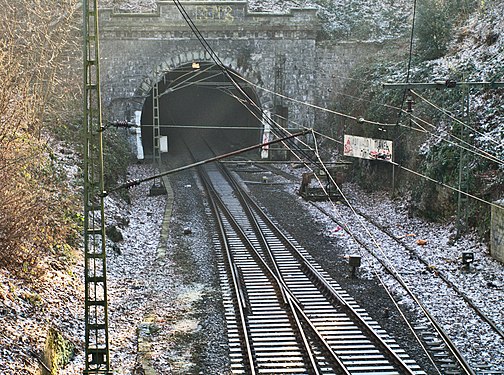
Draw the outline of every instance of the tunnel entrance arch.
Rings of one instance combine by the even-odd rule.
[[[168,155],[172,157],[185,152],[186,146],[204,140],[218,153],[225,153],[256,144],[260,142],[262,122],[261,105],[260,100],[254,89],[239,79],[239,84],[245,95],[231,83],[220,67],[211,62],[189,62],[164,73],[158,83],[159,112],[160,134],[168,138]],[[141,119],[142,146],[147,157],[152,156],[153,102],[153,90],[151,89],[143,104]],[[252,99],[254,104],[247,101],[246,96]]]

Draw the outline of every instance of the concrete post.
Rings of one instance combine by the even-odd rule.
[[[492,257],[504,263],[504,199],[494,202],[502,207],[500,208],[494,205],[491,209],[491,223],[490,246],[490,253]]]

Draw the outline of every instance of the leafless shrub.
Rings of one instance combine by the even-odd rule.
[[[0,0],[0,101],[0,266],[20,275],[29,276],[41,270],[42,261],[51,253],[61,255],[61,249],[67,247],[68,240],[75,235],[75,208],[72,204],[71,196],[62,184],[48,144],[47,129],[74,117],[73,109],[79,98],[79,84],[75,85],[75,76],[80,77],[79,71],[75,68],[80,49],[78,35],[78,1],[72,0],[45,1],[41,0],[24,0],[12,1]]]

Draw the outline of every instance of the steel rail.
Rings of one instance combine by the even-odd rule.
[[[354,317],[354,322],[363,328],[372,339],[381,349],[404,374],[415,374],[412,370],[366,321],[356,310],[351,307],[315,268],[311,264],[297,249],[297,247],[285,235],[264,213],[252,199],[243,190],[229,173],[227,173],[228,178],[235,188],[242,200],[245,207],[249,206],[253,206],[257,212],[259,212],[262,219],[278,233],[276,234],[284,240],[294,252],[296,256],[302,263],[307,271],[329,292],[329,296],[348,311],[351,317]],[[318,333],[316,329],[311,323],[309,317],[304,314],[300,305],[296,305],[299,311],[322,341],[324,339]],[[249,218],[254,216],[251,209],[249,207],[250,213],[248,214]],[[281,284],[288,288],[283,282],[283,280],[280,280]],[[257,219],[252,220],[257,222]]]
[[[217,165],[219,169],[238,194],[238,198],[242,204],[246,214],[252,225],[255,233],[262,245],[274,269],[269,268],[267,262],[262,258],[240,226],[236,222],[236,228],[242,233],[242,237],[249,243],[257,259],[263,264],[265,268],[271,275],[277,284],[283,299],[287,301],[289,307],[298,327],[300,327],[299,332],[302,337],[303,344],[313,370],[318,374],[318,366],[312,354],[304,332],[300,325],[299,316],[300,314],[311,331],[321,344],[324,349],[338,366],[338,370],[345,374],[350,374],[341,360],[321,334],[317,330],[303,310],[302,305],[294,295],[284,281],[276,260],[269,244],[263,232],[260,227],[260,225],[249,204],[243,196],[242,189],[223,164],[219,163]],[[211,148],[209,144],[205,142],[210,150]]]
[[[295,322],[294,327],[297,327],[306,356],[309,358],[309,364],[311,367],[311,374],[318,375],[320,374],[317,364],[311,352],[310,346],[303,330],[300,324],[298,314],[294,311],[302,312],[299,302],[297,302],[295,296],[292,295],[283,282],[276,273],[276,271],[270,267],[264,259],[258,252],[256,248],[241,227],[220,197],[210,184],[206,189],[212,193],[212,204],[217,206],[223,213],[247,246],[256,260],[260,263],[265,271],[276,285],[276,288],[281,297],[282,305],[287,308],[290,315]],[[345,369],[343,364],[332,350],[327,343],[327,349],[332,352],[333,359],[337,362],[340,367],[339,370],[346,374],[351,375]],[[228,257],[228,262],[233,262],[232,257]],[[208,181],[205,181],[205,186],[207,185]],[[217,213],[219,211],[213,211]],[[219,221],[223,220],[219,218]]]
[[[236,304],[239,312],[239,319],[242,332],[244,350],[246,354],[246,367],[251,375],[255,375],[256,374],[253,348],[250,342],[250,338],[248,334],[247,323],[245,317],[245,311],[247,308],[243,289],[239,280],[238,270],[237,270],[225,231],[221,215],[219,215],[219,209],[216,198],[218,196],[213,187],[207,175],[205,175],[199,166],[198,173],[204,184],[206,190],[212,198],[209,200],[218,227],[221,243],[224,248],[229,272],[231,276],[232,287],[237,300]],[[186,143],[186,146],[193,160],[195,160],[194,156]]]
[[[254,257],[263,267],[265,271],[270,277],[276,285],[276,288],[281,297],[282,305],[288,310],[293,327],[297,327],[297,329],[304,352],[313,375],[320,375],[319,369],[306,335],[302,327],[299,317],[300,314],[304,320],[308,322],[308,326],[312,332],[332,359],[333,367],[336,363],[336,370],[345,375],[350,375],[342,361],[338,357],[324,338],[319,334],[314,326],[307,319],[299,302],[282,280],[280,272],[274,261],[274,257],[264,236],[259,236],[269,258],[273,261],[274,269],[269,266],[246,234],[215,190],[207,175],[202,172],[200,167],[199,174],[203,181],[206,189],[210,194],[214,214],[218,221],[221,235],[225,240],[225,234],[222,230],[222,220],[218,213],[220,209],[224,214],[246,244]],[[233,269],[234,262],[228,246],[225,246],[227,255],[228,268]],[[238,279],[235,271],[232,276],[234,285],[238,284]],[[241,321],[245,322],[243,311],[240,311]],[[255,224],[252,226],[260,227],[255,218]],[[223,168],[219,165],[222,174],[225,175]],[[234,291],[237,296],[243,293]],[[246,328],[246,323],[241,324]],[[230,183],[229,176],[226,177]],[[190,152],[193,158],[194,160],[194,155]],[[228,241],[223,241],[225,245]]]
[[[234,151],[207,159],[195,162],[191,164],[180,167],[144,178],[128,181],[111,189],[107,192],[102,192],[101,197],[102,198],[106,196],[112,192],[133,187],[145,182],[151,181],[156,179],[183,171],[192,168],[241,154],[250,151],[278,143],[310,133],[312,129],[305,129],[305,130],[266,142],[250,146]]]
[[[301,315],[304,321],[332,359],[338,364],[339,370],[346,374],[350,374],[346,369],[344,364],[334,351],[329,344],[320,334],[314,325],[310,321],[302,309],[302,305],[284,282],[282,275],[269,244],[261,228],[256,216],[253,213],[248,203],[242,196],[242,188],[236,182],[227,169],[220,162],[218,165],[219,168],[238,194],[238,197],[242,204],[246,214],[251,223],[256,235],[260,240],[262,246],[265,250],[269,260],[273,268],[268,267],[267,262],[260,256],[251,243],[252,249],[258,259],[263,263],[265,267],[272,275],[280,290],[283,299],[287,301],[289,307],[296,322],[297,326],[301,327],[301,323],[298,316]],[[299,331],[302,336],[302,341],[315,374],[319,374],[318,366],[312,354],[304,331],[300,327]],[[239,225],[238,228],[246,240],[250,241]]]
[[[351,358],[356,355],[366,359],[366,348],[370,348],[382,361],[375,371],[392,370],[402,374],[416,374],[423,373],[415,363],[404,354],[400,357],[377,332],[376,323],[368,322],[370,317],[357,311],[358,306],[348,296],[344,297],[328,281],[308,260],[282,231],[265,215],[246,193],[240,192],[242,188],[229,173],[225,176],[213,172],[201,180],[213,187],[207,187],[215,215],[222,215],[219,225],[232,236],[221,243],[232,242],[232,247],[223,245],[229,250],[226,268],[235,274],[235,285],[243,284],[233,294],[242,308],[242,327],[253,330],[247,333],[254,342],[250,349],[251,367],[258,363],[257,371],[264,371],[266,365],[273,369],[281,369],[272,364],[298,369],[305,368],[310,374],[335,373],[349,374],[376,368],[373,362],[365,359],[356,366]],[[281,335],[284,345],[300,345],[287,356],[299,357],[299,362],[291,367],[284,357],[274,357],[275,350],[269,351],[272,344],[262,345],[270,337],[257,327],[257,323],[267,319],[274,323],[276,316],[283,317],[285,323],[278,324],[289,324],[289,333]],[[262,277],[269,284],[266,298],[260,298],[256,291]],[[283,279],[276,256],[286,257],[288,253],[289,261],[280,264],[283,270],[289,269],[289,281]],[[326,328],[325,320],[347,322],[349,331],[338,329],[331,324]],[[314,293],[319,302],[313,305],[304,297],[308,293]],[[275,312],[268,318],[265,308],[260,306],[264,302],[272,307]],[[335,350],[345,356],[348,363],[344,363]],[[336,318],[337,306],[343,310],[337,313],[343,320]],[[323,319],[312,321],[314,314]],[[411,369],[402,358],[413,364]],[[290,285],[296,288],[299,283],[300,289],[290,289]],[[279,304],[273,300],[279,299],[284,302]],[[262,272],[254,271],[258,265]],[[268,243],[272,240],[273,252]],[[240,262],[233,266],[235,258]],[[292,337],[293,327],[297,334]],[[306,302],[305,306],[297,296]],[[346,335],[356,335],[354,339]]]
[[[273,269],[268,265],[266,261],[259,253],[246,234],[229,211],[223,202],[221,201],[224,210],[227,214],[229,220],[233,222],[236,230],[240,232],[241,236],[247,243],[256,260],[258,260],[279,288],[283,291],[283,295],[286,295],[290,305],[295,307],[299,314],[303,316],[308,325],[325,349],[327,351],[338,366],[338,370],[346,374],[350,375],[350,374],[341,360],[328,343],[318,331],[303,311],[302,305],[295,296],[290,289],[280,277],[276,275]],[[220,197],[216,196],[219,200]]]
[[[256,374],[253,350],[247,328],[247,323],[245,317],[245,311],[247,308],[243,289],[239,280],[238,271],[233,260],[233,256],[231,252],[222,220],[221,216],[218,213],[219,208],[218,208],[214,199],[210,199],[210,203],[216,220],[218,225],[221,242],[224,246],[228,267],[230,274],[234,292],[238,301],[237,306],[238,306],[240,322],[242,329],[242,335],[244,340],[243,344],[245,349],[248,370],[251,375],[255,375]],[[213,194],[217,194],[214,191]]]
[[[448,278],[443,272],[436,270],[436,276],[440,277],[443,281],[462,297],[467,304],[477,313],[480,318],[490,325],[494,332],[504,339],[504,331],[500,329],[495,322],[482,311],[478,307],[473,301],[452,282]],[[403,247],[409,252],[417,258],[419,262],[426,266],[427,269],[429,269],[430,264],[423,258],[413,249],[409,246],[403,243],[386,228],[381,225],[373,220],[370,216],[356,210],[356,212],[371,224],[375,226],[397,243]]]
[[[441,326],[428,311],[426,307],[420,302],[410,289],[390,266],[381,258],[367,245],[361,240],[352,234],[344,223],[340,222],[326,211],[313,202],[308,202],[315,208],[321,212],[331,220],[342,228],[346,232],[360,245],[368,251],[384,268],[405,290],[410,297],[414,300],[432,325],[437,334],[441,337],[453,357],[461,367],[465,374],[474,375],[474,371],[470,366],[467,361]],[[419,260],[424,266],[430,265],[415,251],[403,243],[385,228],[378,224],[368,216],[354,209],[355,211],[371,224],[375,226],[396,242],[407,250]],[[469,305],[475,309],[478,315],[483,314],[462,292],[441,273],[439,273],[440,278],[455,290]],[[484,319],[500,336],[502,333],[490,318]],[[274,173],[284,176],[286,173],[275,168],[270,168]]]
[[[361,240],[352,235],[352,237],[356,242],[368,251],[384,268],[397,282],[399,282],[411,298],[415,301],[431,324],[432,324],[436,331],[443,340],[446,345],[465,373],[470,375],[474,375],[476,374],[462,354],[455,345],[451,339],[441,326],[429,312],[422,302],[416,297],[410,289],[397,275],[395,271],[390,268],[372,249]],[[342,224],[323,209],[314,204],[311,204],[328,217],[335,223],[341,226],[345,232],[350,233],[346,225]],[[415,253],[415,254],[420,261],[420,257]],[[403,244],[401,245],[407,249],[407,247]],[[394,236],[390,236],[396,240]]]
[[[311,263],[304,255],[300,253],[297,247],[283,232],[264,212],[257,204],[242,188],[238,190],[243,197],[256,211],[261,217],[277,234],[291,249],[291,253],[301,261],[306,271],[322,285],[330,298],[332,298],[348,312],[355,320],[379,346],[393,361],[398,368],[405,374],[415,374],[411,369],[369,324],[365,320],[353,307],[348,304],[332,286],[328,283],[326,279],[319,271],[315,269]]]

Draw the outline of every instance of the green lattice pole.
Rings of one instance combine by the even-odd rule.
[[[84,80],[83,132],[84,144],[84,236],[85,260],[85,375],[111,375],[110,365],[106,276],[106,242],[104,206],[104,190],[102,120],[101,107],[99,57],[98,6],[98,0],[83,0],[83,44]]]

